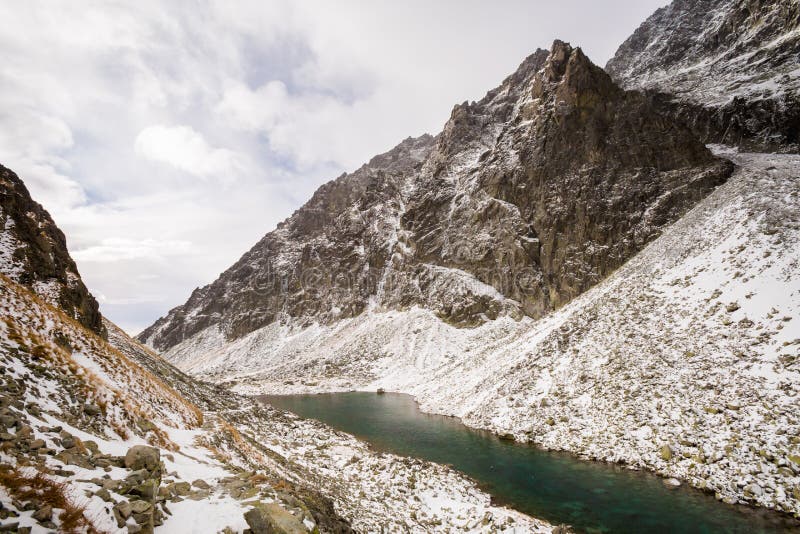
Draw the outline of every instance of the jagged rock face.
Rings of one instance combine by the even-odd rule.
[[[30,288],[41,297],[65,311],[68,315],[104,338],[106,333],[97,303],[80,278],[77,268],[68,251],[65,237],[44,208],[32,199],[22,180],[12,171],[0,165],[0,272],[13,280]]]
[[[655,12],[621,46],[605,68],[624,88],[648,89],[662,93],[660,100],[664,110],[683,121],[704,141],[735,144],[747,149],[777,151],[797,151],[800,146],[800,6],[796,0],[674,0],[672,4]]]
[[[216,323],[230,340],[277,320],[333,322],[372,309],[401,309],[418,306],[433,310],[443,319],[459,326],[473,326],[502,315],[539,317],[569,301],[611,272],[729,175],[732,165],[714,157],[685,128],[657,112],[653,99],[620,88],[579,50],[557,40],[550,51],[539,50],[524,61],[518,70],[479,102],[456,105],[440,136],[410,139],[356,171],[323,186],[304,207],[267,236],[212,285],[196,290],[188,301],[139,336],[160,350],[168,348]]]

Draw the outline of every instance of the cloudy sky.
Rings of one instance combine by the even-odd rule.
[[[393,1],[154,1],[120,2],[14,0],[0,3],[0,51],[0,162],[18,173],[64,231],[83,278],[101,303],[102,313],[133,334],[185,300],[193,288],[210,282],[269,230],[299,207],[321,183],[357,166],[406,137],[438,132],[455,103],[478,98],[495,86],[537,47],[547,48],[555,37],[579,46],[601,66],[643,19],[667,0]]]

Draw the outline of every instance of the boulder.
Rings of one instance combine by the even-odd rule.
[[[49,505],[44,505],[32,514],[32,518],[39,522],[49,521],[52,519],[53,511],[52,507]]]
[[[91,417],[99,415],[102,413],[100,407],[94,404],[85,404],[83,410],[86,415],[87,415]]]
[[[744,491],[745,495],[750,497],[757,498],[761,497],[764,493],[762,488],[758,484],[752,483],[744,487],[743,491]]]
[[[160,466],[160,449],[143,445],[137,445],[130,448],[127,452],[124,459],[124,464],[127,469],[138,470],[145,469],[151,472],[157,470]]]
[[[281,507],[275,503],[268,504],[260,504],[255,507],[244,514],[245,520],[250,528],[252,534],[299,534],[308,532],[303,523]]]

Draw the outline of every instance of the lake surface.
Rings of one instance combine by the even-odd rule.
[[[305,418],[315,419],[356,436],[378,449],[450,465],[477,481],[497,502],[556,524],[569,524],[579,532],[608,533],[745,533],[800,532],[800,524],[781,514],[721,503],[712,496],[686,486],[668,490],[660,477],[610,464],[580,460],[568,454],[544,451],[536,447],[500,439],[491,433],[467,428],[458,419],[426,414],[420,411],[412,397],[405,395],[349,392],[345,393],[309,395],[261,396],[261,400]]]

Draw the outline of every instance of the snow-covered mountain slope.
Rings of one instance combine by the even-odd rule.
[[[22,180],[10,170],[0,165],[0,273],[32,289],[36,294],[64,310],[71,316],[100,335],[104,335],[102,320],[97,302],[82,282],[76,266],[67,249],[65,237],[55,224],[47,211],[31,198]]]
[[[414,394],[425,411],[461,416],[466,423],[590,457],[622,462],[688,480],[693,485],[714,490],[722,500],[750,502],[800,515],[800,276],[800,156],[737,153],[718,147],[739,166],[732,177],[605,281],[541,320],[502,318],[471,329],[456,328],[424,309],[373,311],[332,324],[296,325],[272,323],[231,343],[214,324],[171,349],[166,356],[189,373],[248,392],[289,392],[382,388]]]
[[[212,326],[230,341],[276,322],[331,324],[372,310],[423,307],[456,326],[470,327],[505,316],[538,318],[569,301],[612,272],[729,175],[731,166],[715,157],[682,126],[657,112],[652,101],[639,93],[623,91],[579,49],[557,40],[549,51],[539,50],[524,61],[518,70],[479,101],[456,106],[439,136],[409,139],[358,170],[321,187],[307,204],[264,238],[212,284],[195,291],[188,300],[142,333],[139,339],[162,351]]]
[[[471,482],[447,467],[374,452],[357,439],[314,422],[307,421],[192,379],[106,321],[107,340],[74,319],[71,308],[61,309],[29,288],[0,273],[0,532],[163,532],[167,533],[266,532],[264,523],[280,521],[285,528],[279,532],[424,531],[440,528],[464,531],[550,532],[549,524],[491,504],[490,497]]]
[[[681,120],[685,121],[703,140],[745,146],[762,150],[797,151],[800,146],[800,4],[796,0],[675,0],[668,6],[657,10],[622,45],[605,68],[619,84],[630,89],[652,89],[668,95],[664,103]]]

